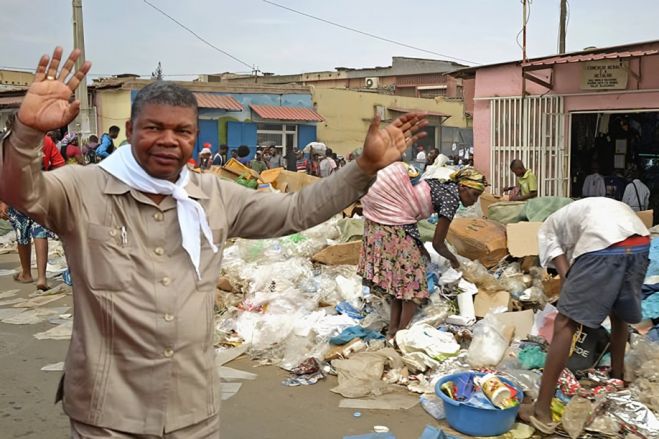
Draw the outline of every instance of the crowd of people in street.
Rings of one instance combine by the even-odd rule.
[[[257,146],[252,157],[250,147],[243,145],[231,150],[227,144],[219,145],[217,152],[213,155],[213,144],[206,142],[200,152],[197,159],[191,158],[189,162],[190,166],[203,170],[207,170],[214,166],[223,166],[233,159],[259,173],[270,169],[283,168],[293,172],[297,172],[323,178],[328,177],[347,164],[347,162],[355,159],[358,155],[350,154],[348,161],[342,156],[338,155],[329,148],[323,148],[319,151],[309,147],[309,152],[299,149],[290,150],[290,155],[284,156],[282,147],[276,146]]]

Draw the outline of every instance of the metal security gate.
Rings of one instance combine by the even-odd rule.
[[[543,196],[567,196],[569,180],[569,156],[566,151],[565,132],[565,119],[563,111],[563,99],[559,96],[534,97],[520,97],[494,98],[490,100],[491,116],[491,163],[490,175],[493,193],[499,193],[505,187],[514,185],[515,177],[510,170],[509,166],[512,160],[519,159],[523,161],[527,169],[533,170],[538,178],[538,195]]]

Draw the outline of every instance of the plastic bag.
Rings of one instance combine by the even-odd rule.
[[[644,367],[646,364],[657,365],[659,362],[659,344],[648,341],[644,336],[633,335],[631,339],[631,347],[625,359],[625,381],[633,382],[638,378],[644,378],[659,381],[659,373],[657,368],[653,370],[651,365],[649,369]]]
[[[584,430],[592,413],[593,406],[589,400],[578,396],[574,396],[565,408],[562,419],[562,425],[564,429],[572,439],[577,439]]]
[[[376,352],[360,352],[345,360],[333,360],[331,363],[335,369],[338,377],[338,385],[330,391],[338,393],[347,398],[359,398],[371,395],[377,396],[391,391],[395,388],[381,380],[385,369],[385,365],[392,369],[397,369],[403,367],[403,363],[399,354],[394,350],[390,348],[386,348]]]
[[[473,339],[467,354],[467,362],[473,367],[478,367],[495,366],[500,363],[509,345],[509,341],[503,334],[503,326],[495,319],[494,314],[490,313],[482,320],[475,325],[473,331]]]
[[[514,298],[518,299],[522,294],[526,288],[525,284],[523,280],[522,276],[512,276],[510,277],[504,277],[500,279],[500,283],[502,288],[510,293]]]
[[[475,284],[481,289],[490,292],[499,291],[503,289],[497,279],[489,273],[487,269],[478,261],[470,261],[463,264],[461,268],[463,272],[464,279]]]
[[[535,315],[534,322],[530,335],[535,336],[541,336],[549,343],[551,343],[553,336],[554,321],[558,312],[557,308],[550,304],[546,304],[544,308]]]
[[[413,326],[408,330],[399,330],[396,335],[396,342],[402,353],[405,354],[421,351],[425,353],[430,357],[440,361],[449,357],[457,355],[461,346],[457,343],[453,334],[446,332],[441,332],[429,325],[425,324],[418,324]]]
[[[435,419],[439,421],[446,418],[443,401],[440,398],[433,394],[424,394],[420,396],[420,403],[424,410],[429,414]]]
[[[436,328],[437,327],[445,322],[449,315],[453,313],[452,306],[447,302],[439,302],[441,303],[428,305],[422,309],[421,312],[417,313],[412,320],[410,326],[413,326],[417,324],[425,324]]]

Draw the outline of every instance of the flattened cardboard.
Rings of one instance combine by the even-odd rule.
[[[648,229],[652,227],[653,225],[653,210],[648,210],[644,211],[636,212],[637,214],[644,224]]]
[[[501,307],[506,307],[509,311],[511,308],[511,297],[509,292],[505,291],[501,291],[493,293],[488,293],[480,289],[479,292],[474,298],[474,308],[476,317],[483,318],[491,310]]]
[[[353,241],[346,243],[333,245],[326,248],[317,253],[313,256],[312,261],[322,263],[328,265],[357,265],[359,262],[360,252],[362,244],[362,241]]]
[[[518,312],[509,312],[498,314],[494,317],[503,325],[515,327],[513,338],[519,340],[526,338],[531,331],[534,321],[534,313],[531,309]]]
[[[511,256],[518,258],[522,258],[528,256],[536,256],[539,254],[538,243],[538,232],[543,223],[541,222],[518,222],[520,223],[509,224],[506,226],[507,240],[507,247]]]

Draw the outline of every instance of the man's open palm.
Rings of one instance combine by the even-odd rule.
[[[18,112],[18,118],[23,124],[43,132],[58,129],[69,124],[77,116],[80,106],[78,101],[71,101],[72,95],[91,67],[91,63],[87,61],[67,80],[80,54],[80,50],[76,49],[69,56],[62,69],[57,73],[62,54],[62,48],[58,47],[54,52],[51,60],[46,54],[40,59],[33,82],[30,86]]]
[[[362,154],[360,157],[360,164],[368,171],[381,169],[399,160],[407,148],[420,139],[428,134],[424,131],[419,131],[428,124],[424,113],[407,113],[395,120],[384,128],[380,128],[380,118],[376,116],[371,123],[366,137]]]

